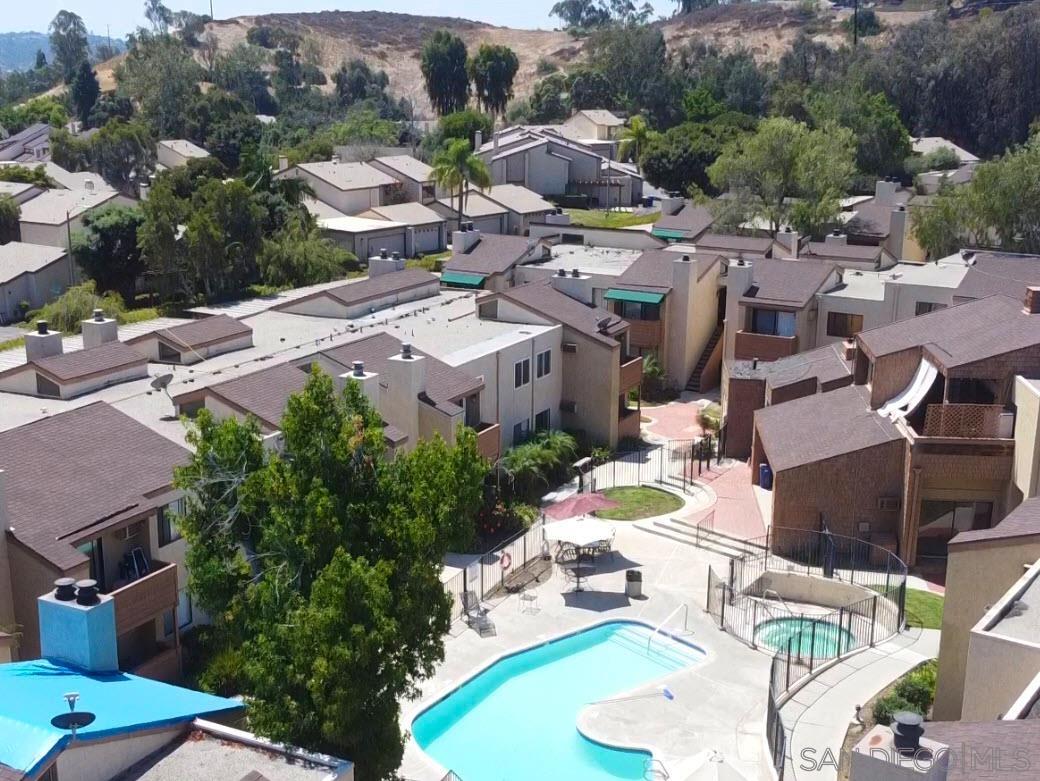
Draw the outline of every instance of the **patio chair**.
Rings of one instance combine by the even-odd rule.
[[[616,533],[616,529],[608,539],[599,542],[594,549],[596,554],[600,555],[609,553],[613,562],[614,556],[614,542]]]
[[[576,561],[578,557],[578,549],[572,543],[560,543],[557,548],[556,561],[559,564],[563,564],[572,563]]]
[[[462,595],[462,602],[466,624],[476,629],[481,636],[488,634],[494,634],[496,630],[494,624],[489,617],[487,609],[481,605],[475,593],[471,591],[465,591]]]

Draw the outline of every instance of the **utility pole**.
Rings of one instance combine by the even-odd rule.
[[[214,18],[213,3],[213,0],[210,0],[210,16],[211,22]]]

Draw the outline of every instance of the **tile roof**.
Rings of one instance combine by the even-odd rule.
[[[988,529],[973,530],[960,532],[948,543],[951,545],[968,543],[1007,540],[1028,536],[1040,535],[1040,498],[1030,498],[1025,500],[1002,520],[994,526]]]
[[[748,304],[764,303],[801,308],[806,306],[832,275],[836,274],[834,267],[828,263],[806,260],[791,260],[762,259],[752,261],[753,284],[741,295],[741,302]]]
[[[742,360],[730,362],[729,377],[741,379],[764,379],[770,387],[777,388],[800,382],[810,377],[815,378],[820,385],[846,379],[852,377],[852,366],[850,361],[845,360],[842,346],[839,342],[769,362],[758,362],[757,367],[753,366],[752,361]]]
[[[1014,298],[1024,298],[1026,286],[1040,286],[1040,255],[1031,255],[982,251],[976,251],[963,279],[954,294],[956,298],[965,298],[976,299],[998,294]]]
[[[236,337],[252,333],[252,327],[225,314],[221,314],[196,320],[169,328],[154,331],[155,335],[180,348],[198,348]],[[128,342],[132,344],[146,337],[138,337]]]
[[[770,252],[773,242],[772,238],[710,233],[705,233],[698,238],[695,243],[698,250],[717,251],[727,254],[747,253],[764,255]]]
[[[695,239],[711,227],[714,222],[714,215],[706,206],[686,202],[678,212],[672,215],[662,215],[652,227],[664,230],[685,232],[688,239]]]
[[[34,360],[31,365],[62,383],[73,382],[97,374],[113,372],[130,366],[147,364],[147,357],[126,344],[117,340],[94,347]]]
[[[869,391],[864,386],[852,385],[825,393],[808,396],[763,408],[755,412],[755,428],[772,469],[776,472],[840,456],[903,438],[896,426],[869,407]]]
[[[433,180],[433,171],[432,167],[420,160],[409,155],[394,155],[374,158],[381,164],[410,179],[421,182],[428,182]]]
[[[322,351],[322,355],[344,367],[344,372],[352,369],[354,361],[364,361],[366,372],[385,373],[390,358],[400,353],[402,341],[385,332],[379,332],[338,347]],[[451,366],[413,347],[412,353],[426,358],[426,394],[435,405],[448,404],[479,391],[484,387],[483,381],[460,369]]]
[[[943,367],[950,368],[1040,345],[1040,315],[1025,314],[1021,300],[997,295],[971,301],[891,324],[861,332],[857,338],[870,354],[877,357],[920,347],[925,348],[931,358]]]
[[[482,192],[488,198],[514,212],[521,214],[554,211],[556,207],[535,192],[525,187],[513,184],[502,184],[493,186]]]
[[[85,530],[95,527],[98,531],[128,515],[146,512],[155,502],[147,497],[172,484],[174,467],[186,463],[190,454],[185,449],[105,403],[96,402],[0,433],[0,469],[6,470],[6,493],[9,524],[13,537],[63,571],[86,560],[72,544]]]
[[[611,347],[618,344],[617,336],[627,330],[629,326],[627,322],[602,308],[587,305],[556,290],[548,280],[541,280],[507,289],[497,294],[501,297],[545,316],[551,320],[573,329],[603,344]],[[610,321],[602,332],[598,324],[604,320]]]
[[[32,244],[13,241],[0,246],[0,283],[6,283],[23,274],[38,271],[66,257],[66,252],[64,248],[45,245]]]
[[[21,222],[57,225],[62,225],[69,219],[73,219],[94,208],[98,208],[119,195],[113,189],[96,189],[66,190],[58,189],[46,191],[21,206]]]
[[[403,270],[384,274],[374,277],[367,277],[354,282],[348,282],[336,287],[320,290],[305,297],[291,300],[273,308],[282,309],[291,306],[297,302],[320,296],[328,296],[348,306],[395,293],[432,283],[438,283],[438,277],[422,269],[405,269]]]
[[[386,220],[411,226],[437,224],[445,222],[445,218],[425,205],[415,202],[404,203],[372,207],[358,216]]]
[[[444,270],[489,275],[506,272],[529,254],[531,247],[527,238],[507,235],[482,233],[477,243],[464,253],[454,254],[444,266]]]
[[[343,191],[373,188],[395,184],[396,180],[387,174],[375,168],[364,163],[354,162],[328,162],[301,163],[297,167],[302,170]]]

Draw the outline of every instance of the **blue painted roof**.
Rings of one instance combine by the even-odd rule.
[[[34,772],[61,750],[70,737],[68,732],[53,727],[50,722],[53,717],[68,710],[64,694],[75,691],[80,695],[76,710],[93,712],[97,719],[89,726],[77,731],[77,739],[95,739],[187,722],[197,717],[243,708],[240,702],[124,673],[92,674],[47,660],[0,664],[0,733],[4,738],[0,743],[0,764],[28,773]]]

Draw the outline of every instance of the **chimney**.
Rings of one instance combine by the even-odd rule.
[[[847,339],[842,342],[843,358],[847,361],[851,361],[855,358],[856,350],[856,344],[854,339]]]
[[[277,171],[280,172],[288,170],[289,166],[288,157],[283,155],[278,157],[277,162]]]
[[[579,269],[573,269],[569,275],[562,267],[556,274],[549,279],[553,288],[571,298],[582,302],[587,305],[593,305],[593,295],[592,278],[588,275],[582,275]]]
[[[897,182],[891,179],[876,180],[875,191],[875,200],[881,205],[891,205],[895,202],[895,197],[898,186]]]
[[[400,252],[396,251],[389,253],[385,248],[380,250],[379,257],[374,257],[369,259],[368,266],[369,277],[376,277],[385,274],[404,270],[406,265],[404,260],[401,256]]]
[[[0,469],[0,632],[3,627],[8,627],[15,623],[9,560],[7,550],[7,538],[6,531],[10,525],[6,502],[6,476],[4,470]]]
[[[386,365],[384,380],[385,388],[380,395],[380,413],[387,422],[405,432],[410,446],[414,446],[419,438],[419,406],[421,402],[419,397],[426,389],[426,360],[423,356],[414,354],[409,343],[402,343],[398,354],[389,358]]]
[[[84,182],[84,189],[88,192],[94,192],[94,182],[90,179],[86,179]]]
[[[824,243],[830,245],[847,245],[847,236],[842,233],[840,229],[836,228],[824,238]]]
[[[1040,313],[1040,287],[1036,286],[1028,286],[1026,289],[1024,304],[1025,302],[1024,311],[1028,314],[1036,314]]]
[[[874,778],[886,781],[946,781],[949,777],[952,747],[934,740],[922,737],[922,718],[916,714],[896,713],[891,727],[882,725],[874,726],[852,749],[850,775],[851,781],[869,781]],[[958,759],[962,747],[957,745]]]
[[[904,258],[904,246],[908,228],[907,221],[908,216],[905,204],[897,204],[891,213],[889,229],[889,234],[884,243],[887,250],[898,262]]]
[[[55,591],[42,595],[37,599],[41,655],[46,658],[61,661],[92,673],[114,672],[118,670],[118,657],[115,612],[115,604],[111,596],[98,594],[96,581],[90,580],[74,581],[69,577],[55,581]]]
[[[474,151],[479,151],[483,144],[483,136],[482,131],[478,129],[475,131],[474,138]]]
[[[378,410],[380,402],[379,374],[366,371],[364,362],[360,360],[353,360],[351,371],[339,375],[334,380],[337,391],[341,393],[348,383],[352,382],[358,384],[362,393],[374,409]]]
[[[94,309],[92,317],[81,322],[81,329],[84,349],[96,347],[106,343],[116,341],[118,336],[118,325],[115,319],[105,317],[102,309]]]
[[[338,153],[334,153],[331,157],[331,163],[334,164],[338,164],[340,161],[340,156]]]
[[[472,226],[471,222],[463,222],[460,226],[460,230],[452,232],[452,251],[453,255],[464,254],[468,252],[479,242],[481,235],[480,231]]]
[[[800,237],[798,232],[788,226],[777,234],[777,238],[787,251],[787,256],[795,259],[799,257],[800,247]]]
[[[37,320],[36,331],[26,334],[24,338],[27,362],[32,362],[40,359],[62,354],[63,350],[62,333],[54,331],[49,331],[47,321],[43,320]]]

